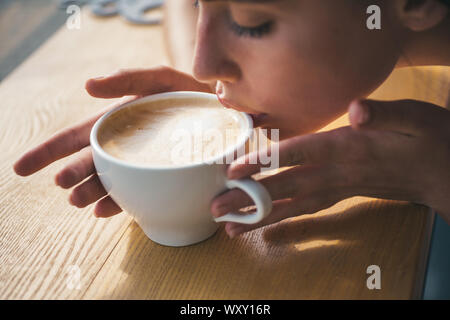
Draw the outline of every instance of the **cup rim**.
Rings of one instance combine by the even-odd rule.
[[[106,160],[115,164],[129,168],[135,169],[154,170],[176,170],[194,168],[212,164],[232,153],[244,146],[246,142],[250,139],[253,132],[253,120],[249,114],[243,112],[237,111],[242,117],[247,125],[247,128],[243,128],[244,133],[232,150],[227,150],[218,156],[207,159],[208,163],[204,161],[180,165],[152,165],[131,163],[121,159],[114,157],[103,150],[98,141],[98,130],[107,118],[108,118],[114,113],[124,108],[130,107],[144,103],[169,98],[179,99],[186,98],[201,98],[212,99],[220,103],[216,95],[211,93],[191,91],[172,91],[174,92],[169,92],[154,94],[133,100],[114,108],[103,115],[96,121],[90,132],[90,144],[94,152]]]

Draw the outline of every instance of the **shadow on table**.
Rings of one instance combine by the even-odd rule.
[[[366,270],[368,266],[390,259],[390,264],[382,266],[384,279],[401,278],[410,262],[411,254],[407,249],[402,252],[402,245],[413,245],[418,233],[412,229],[407,232],[395,232],[391,226],[413,228],[417,223],[410,225],[411,218],[405,213],[404,206],[413,206],[409,204],[378,200],[365,202],[344,210],[328,210],[324,213],[301,216],[250,232],[234,239],[229,239],[222,228],[211,238],[196,245],[179,248],[161,246],[148,239],[136,223],[132,224],[128,234],[128,246],[119,265],[126,276],[121,279],[112,293],[103,299],[292,299],[377,298],[406,298],[398,294],[398,281],[383,281],[383,294],[366,288],[367,275]]]

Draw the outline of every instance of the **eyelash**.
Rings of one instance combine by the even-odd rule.
[[[248,36],[254,38],[260,38],[270,32],[272,27],[272,22],[267,22],[255,27],[245,27],[238,24],[234,21],[231,18],[229,22],[231,30],[237,35],[240,36]]]
[[[248,36],[254,38],[259,38],[271,32],[272,27],[272,23],[271,21],[267,22],[255,27],[248,27],[242,26],[237,23],[230,17],[229,20],[229,25],[232,31],[238,36],[245,37],[243,36]],[[199,0],[195,0],[193,4],[194,8],[198,8],[199,6]]]

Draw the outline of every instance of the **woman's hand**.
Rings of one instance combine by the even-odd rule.
[[[101,112],[80,123],[56,133],[48,140],[24,154],[14,165],[14,169],[17,174],[23,176],[28,176],[45,167],[55,161],[78,152],[76,159],[62,170],[55,177],[55,183],[63,188],[70,188],[77,186],[71,191],[70,203],[81,208],[97,201],[94,212],[97,217],[109,217],[122,211],[120,207],[108,196],[95,171],[91,150],[89,144],[89,138],[90,132],[96,120],[108,111],[122,103],[110,106]],[[88,80],[86,84],[86,89],[92,96],[102,98],[116,98],[126,96],[132,96],[127,100],[132,100],[139,97],[157,93],[172,91],[197,91],[212,92],[211,86],[198,82],[191,76],[168,67],[157,67],[152,69],[122,70],[112,75]]]
[[[450,224],[450,111],[434,105],[418,101],[407,100],[390,102],[366,101],[354,101],[349,108],[350,126],[326,132],[295,137],[279,143],[280,167],[295,166],[282,172],[260,180],[272,196],[273,208],[271,214],[258,224],[246,225],[228,222],[225,228],[230,237],[291,217],[303,214],[310,214],[329,207],[339,201],[357,195],[379,198],[409,201],[430,206]],[[214,216],[220,216],[230,211],[234,211],[252,204],[250,198],[240,190],[235,189],[218,196],[212,203],[211,210]],[[260,166],[247,163],[255,163],[258,156],[256,152],[246,156],[245,163],[239,164],[235,161],[228,169],[228,178],[235,179],[246,177],[259,172]]]

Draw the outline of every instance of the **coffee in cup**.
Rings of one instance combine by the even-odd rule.
[[[171,246],[185,246],[205,240],[214,234],[218,227],[218,222],[229,221],[251,224],[259,222],[270,213],[272,206],[270,195],[260,183],[251,179],[229,180],[226,176],[227,165],[236,153],[244,147],[251,137],[253,128],[252,118],[247,114],[222,107],[216,95],[200,92],[172,92],[152,95],[129,102],[105,114],[94,124],[90,136],[94,162],[98,176],[109,196],[126,212],[131,215],[149,238],[159,244]],[[214,219],[210,212],[211,202],[215,196],[231,188],[239,188],[248,194],[255,204],[256,212],[244,215],[232,213]]]
[[[106,152],[114,157],[134,164],[154,166],[176,166],[210,161],[225,153],[231,148],[237,145],[239,139],[246,134],[240,123],[241,114],[234,110],[225,108],[216,101],[192,98],[161,100],[145,103],[122,109],[108,117],[100,128],[98,136],[100,145]]]

